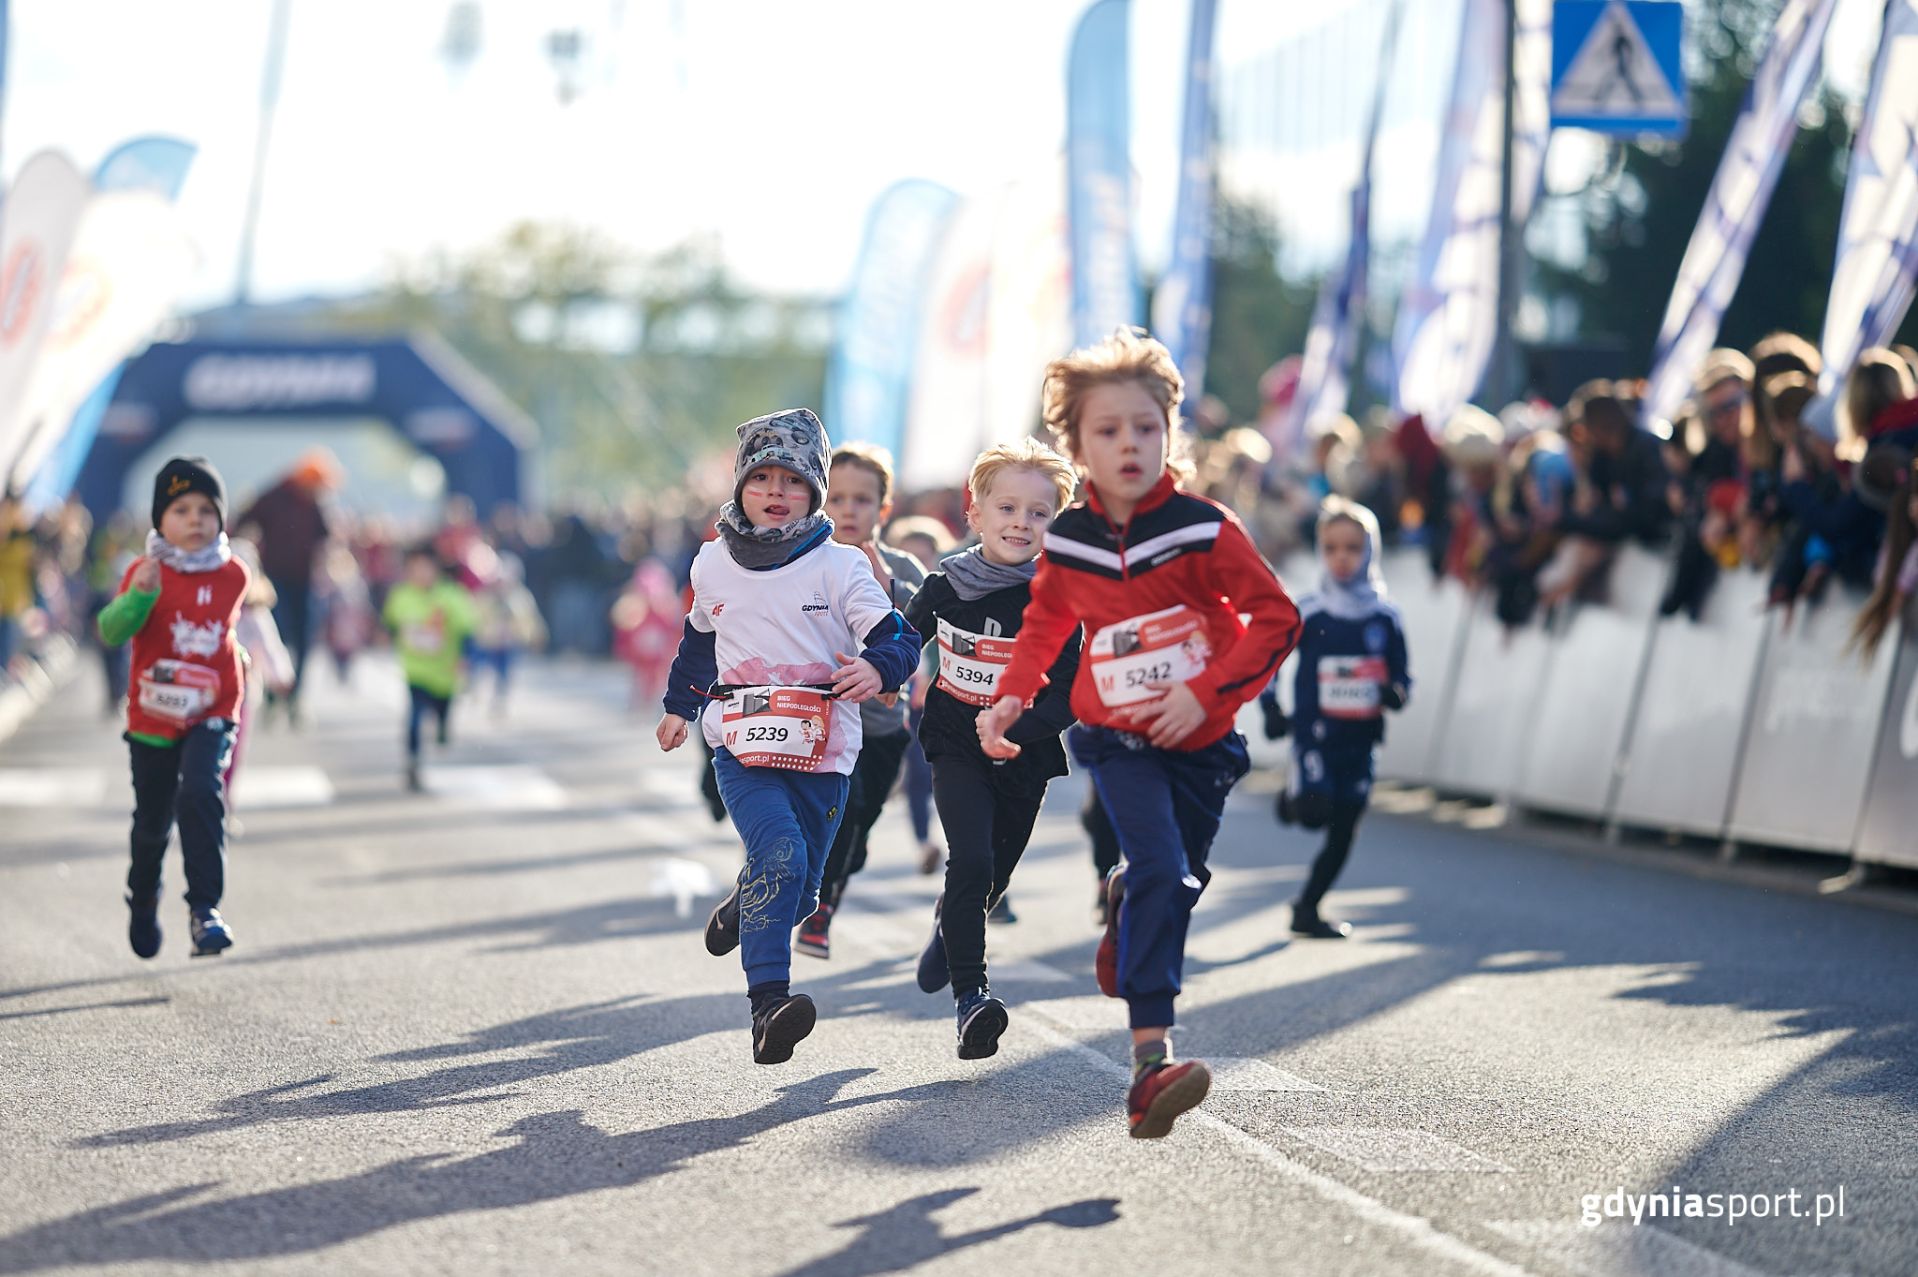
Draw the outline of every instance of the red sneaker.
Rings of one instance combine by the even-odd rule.
[[[1120,907],[1124,891],[1124,866],[1116,866],[1108,872],[1105,884],[1106,902],[1105,930],[1095,955],[1095,974],[1099,990],[1109,997],[1118,997],[1118,935]]]
[[[1201,1060],[1154,1065],[1140,1075],[1129,1090],[1127,1104],[1131,1138],[1158,1139],[1169,1134],[1176,1118],[1200,1104],[1209,1092],[1211,1077],[1209,1070]]]
[[[829,934],[833,913],[832,905],[822,905],[800,925],[793,947],[796,952],[822,959],[830,959],[830,941]]]

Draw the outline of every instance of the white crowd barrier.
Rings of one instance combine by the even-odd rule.
[[[1719,838],[1724,833],[1753,689],[1768,627],[1763,611],[1768,579],[1760,572],[1740,571],[1722,574],[1696,624],[1683,616],[1661,620],[1655,628],[1630,740],[1625,747],[1616,802],[1607,816],[1621,823]]]
[[[1899,644],[1864,813],[1855,854],[1864,861],[1918,868],[1918,636],[1907,630]]]
[[[1863,597],[1834,589],[1818,609],[1800,610],[1788,629],[1781,611],[1771,614],[1728,830],[1732,838],[1845,853],[1854,845],[1877,744],[1897,643],[1885,642],[1869,666],[1842,650]]]
[[[1766,581],[1759,572],[1721,574],[1700,620],[1656,617],[1668,570],[1666,557],[1627,546],[1613,565],[1609,603],[1571,607],[1549,628],[1537,622],[1509,631],[1496,620],[1488,597],[1469,598],[1453,580],[1434,582],[1422,553],[1394,550],[1382,562],[1390,594],[1405,619],[1415,690],[1408,711],[1390,718],[1378,768],[1382,777],[1604,822],[1858,856],[1861,860],[1918,866],[1918,701],[1918,636],[1893,635],[1868,667],[1843,647],[1862,598],[1834,589],[1818,608],[1800,608],[1789,628],[1778,611],[1763,612]],[[1317,577],[1310,559],[1288,559],[1279,570],[1289,589],[1303,593]],[[1276,767],[1290,761],[1284,747],[1254,748],[1255,759]]]
[[[1608,813],[1617,763],[1623,750],[1667,573],[1666,560],[1633,545],[1622,548],[1610,568],[1607,605],[1561,609],[1548,642],[1547,670],[1535,702],[1528,708],[1530,741],[1522,757],[1514,798],[1525,805],[1602,820]]]

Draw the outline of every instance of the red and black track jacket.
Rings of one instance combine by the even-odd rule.
[[[1300,614],[1236,516],[1220,504],[1180,490],[1168,473],[1150,490],[1124,526],[1111,523],[1094,488],[1087,484],[1087,500],[1063,511],[1046,534],[1042,557],[1016,642],[1013,660],[1000,679],[999,692],[1029,703],[1045,681],[1045,672],[1073,632],[1083,623],[1088,638],[1106,626],[1183,604],[1199,613],[1211,654],[1202,673],[1187,683],[1207,711],[1207,720],[1176,748],[1200,750],[1231,732],[1237,708],[1257,695],[1300,638]],[[1105,705],[1096,690],[1091,661],[1082,659],[1072,688],[1071,707],[1079,722],[1130,730],[1134,725],[1124,714]]]

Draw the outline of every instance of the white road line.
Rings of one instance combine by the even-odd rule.
[[[1492,1222],[1487,1226],[1494,1232],[1529,1248],[1555,1264],[1584,1277],[1637,1277],[1645,1273],[1678,1274],[1684,1277],[1762,1277],[1758,1271],[1655,1227],[1636,1227],[1624,1222],[1608,1222],[1592,1229],[1561,1220]]]
[[[1257,1058],[1243,1057],[1219,1057],[1207,1055],[1206,1061],[1213,1074],[1213,1090],[1260,1092],[1324,1092],[1325,1088]]]
[[[236,809],[253,810],[323,806],[333,801],[335,789],[323,768],[308,766],[271,767],[242,764],[231,782]]]
[[[1382,1128],[1342,1125],[1316,1125],[1285,1128],[1289,1135],[1371,1171],[1457,1171],[1484,1173],[1507,1173],[1512,1169],[1426,1131],[1407,1128]]]
[[[479,808],[503,810],[554,810],[566,807],[569,801],[565,789],[543,772],[531,766],[461,766],[430,766],[424,769],[423,779],[426,790],[435,796]]]
[[[1401,1212],[1337,1180],[1303,1166],[1226,1120],[1199,1109],[1180,1119],[1210,1129],[1264,1163],[1285,1178],[1358,1215],[1363,1221],[1394,1233],[1436,1255],[1488,1277],[1533,1277],[1526,1269],[1478,1249],[1468,1243],[1436,1228],[1428,1219]],[[1034,1031],[1087,1060],[1107,1075],[1129,1084],[1129,1070],[1055,1027],[1046,1024],[1044,1011],[1029,1007],[1021,1023],[1030,1023]]]
[[[705,864],[679,857],[667,857],[649,862],[652,868],[648,893],[651,898],[673,898],[676,916],[683,918],[691,916],[694,900],[703,897],[717,897],[719,893],[714,874]]]
[[[106,779],[104,771],[94,768],[0,769],[0,808],[82,807],[100,805],[106,800]]]

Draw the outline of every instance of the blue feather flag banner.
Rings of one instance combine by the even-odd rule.
[[[1687,396],[1708,352],[1715,345],[1724,313],[1733,298],[1798,127],[1798,113],[1806,92],[1818,81],[1826,32],[1836,5],[1835,0],[1789,0],[1776,20],[1770,43],[1752,81],[1681,266],[1656,343],[1642,413],[1646,423],[1663,435]]]
[[[959,201],[947,187],[919,178],[896,183],[879,196],[869,215],[858,265],[839,313],[829,364],[823,405],[825,424],[833,439],[876,443],[898,456],[904,436],[928,278],[946,223]]]
[[[1196,403],[1202,393],[1211,319],[1211,278],[1210,259],[1214,185],[1213,106],[1215,0],[1192,0],[1181,132],[1179,176],[1172,248],[1166,269],[1153,296],[1152,329],[1167,346],[1182,374],[1186,402]]]
[[[1918,0],[1891,0],[1887,7],[1863,120],[1856,135],[1841,220],[1839,242],[1823,337],[1821,392],[1828,396],[1851,370],[1863,349],[1888,343],[1911,305],[1918,266]]]
[[[1085,346],[1141,319],[1140,294],[1131,225],[1130,103],[1129,94],[1129,0],[1098,0],[1082,17],[1074,35],[1068,64],[1067,159],[1068,222],[1071,252],[1073,333],[1076,345]]]

